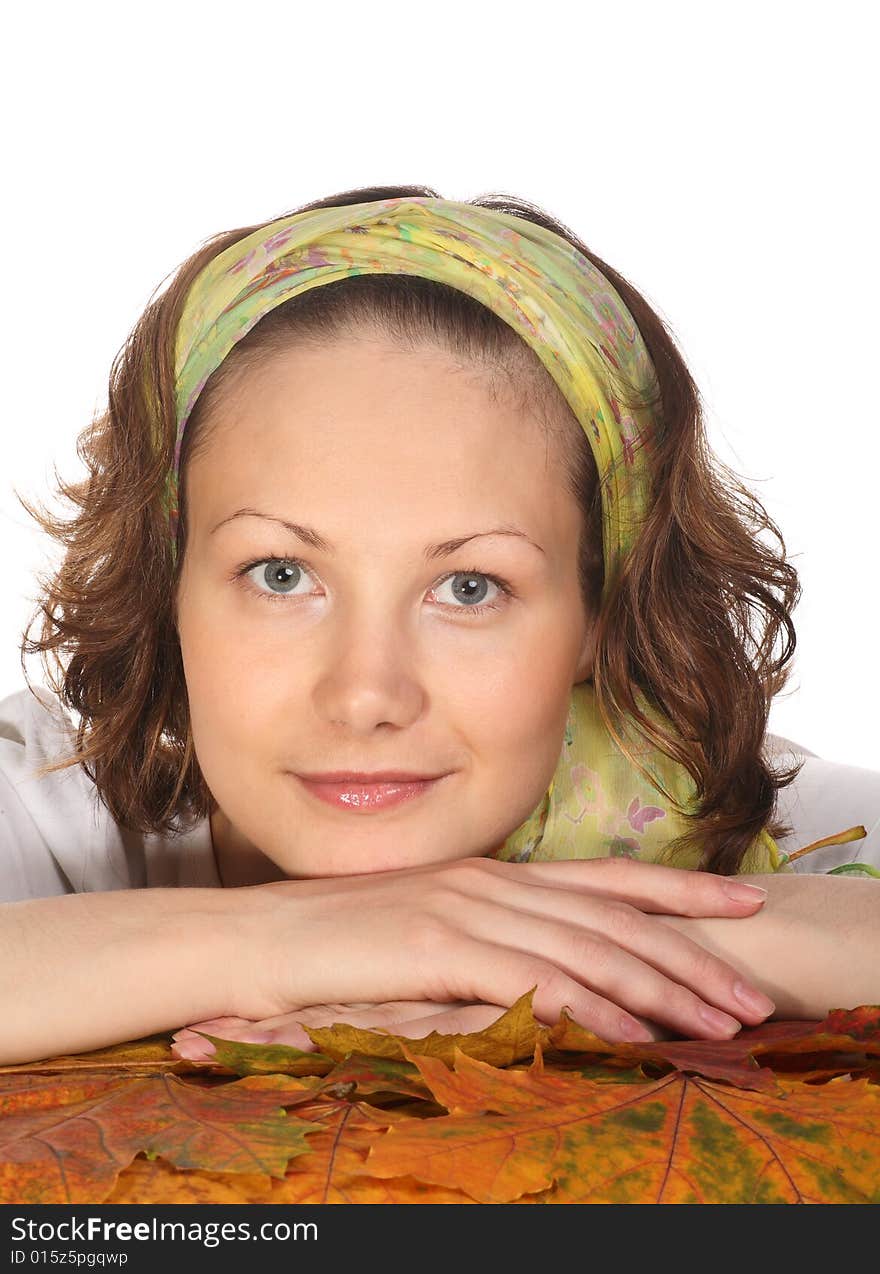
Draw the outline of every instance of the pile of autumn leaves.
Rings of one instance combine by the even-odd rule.
[[[207,1064],[174,1059],[166,1035],[88,1054],[0,1068],[0,1203],[659,1203],[880,1202],[880,1005],[833,1012],[823,1023],[779,1022],[743,1030],[734,1040],[610,1045],[576,1025],[565,1011],[553,1028],[535,1022],[530,991],[488,1028],[478,1033],[411,1040],[343,1025],[305,1029],[319,1052],[211,1039],[218,1051]]]

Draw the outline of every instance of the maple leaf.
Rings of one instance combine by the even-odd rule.
[[[401,1060],[413,1053],[435,1057],[451,1066],[455,1048],[495,1066],[509,1066],[524,1058],[532,1058],[538,1043],[554,1063],[567,1052],[584,1055],[580,1065],[585,1076],[587,1061],[605,1063],[592,1069],[593,1078],[601,1078],[612,1068],[628,1069],[631,1079],[645,1078],[645,1068],[673,1068],[723,1080],[758,1091],[772,1091],[776,1086],[775,1071],[756,1060],[763,1054],[772,1054],[775,1067],[794,1066],[789,1054],[810,1054],[814,1068],[828,1075],[867,1067],[869,1055],[880,1055],[880,1006],[865,1006],[853,1011],[835,1010],[824,1022],[772,1022],[741,1030],[732,1040],[665,1040],[642,1043],[608,1042],[576,1023],[563,1007],[558,1022],[550,1028],[537,1022],[532,1013],[533,987],[487,1028],[471,1034],[442,1035],[435,1032],[418,1040],[396,1035],[387,1030],[356,1027],[338,1023],[324,1028],[303,1028],[322,1053],[305,1052],[283,1045],[248,1045],[207,1035],[218,1051],[208,1062],[192,1063],[198,1069],[218,1064],[242,1074],[272,1071],[301,1074],[329,1071],[333,1058],[344,1059],[356,1054],[363,1058]],[[841,1066],[815,1067],[815,1057],[834,1053],[845,1055]],[[402,1072],[384,1072],[395,1087]],[[386,1086],[377,1072],[374,1091]],[[418,1085],[418,1075],[410,1073],[407,1080]]]
[[[812,1053],[834,1051],[858,1051],[870,1055],[880,1056],[880,1006],[867,1005],[851,1010],[833,1010],[821,1023],[803,1022],[767,1023],[761,1028],[756,1028],[753,1037],[758,1042],[752,1052],[778,1055],[807,1052]],[[799,1033],[794,1027],[801,1027]]]
[[[27,1204],[100,1202],[115,1183],[118,1173],[140,1152],[161,1153],[178,1168],[283,1175],[291,1157],[308,1150],[306,1133],[320,1126],[289,1115],[284,1107],[308,1100],[312,1087],[287,1076],[254,1077],[223,1085],[221,1097],[216,1089],[187,1083],[172,1074],[132,1077],[74,1072],[61,1085],[50,1076],[19,1074],[0,1081],[0,1198]]]
[[[215,1045],[215,1053],[210,1059],[197,1061],[186,1059],[174,1059],[186,1071],[204,1072],[207,1068],[212,1072],[217,1068],[243,1076],[265,1074],[285,1074],[302,1077],[322,1075],[333,1070],[336,1058],[311,1051],[303,1051],[291,1046],[271,1043],[263,1045],[256,1045],[233,1040],[227,1040],[205,1032],[197,1032]]]
[[[326,1131],[310,1137],[309,1142],[312,1153],[293,1162],[283,1180],[272,1183],[271,1202],[292,1204],[347,1203],[370,1204],[395,1203],[473,1203],[471,1196],[455,1187],[441,1187],[425,1183],[412,1174],[398,1174],[393,1178],[376,1180],[364,1169],[370,1149],[389,1126],[388,1113],[380,1123],[375,1112],[360,1102],[345,1110],[338,1107],[328,1110]],[[421,1121],[396,1113],[390,1127],[404,1127]],[[310,1108],[310,1117],[320,1117],[320,1110]]]
[[[115,1204],[186,1204],[200,1206],[210,1204],[264,1204],[271,1201],[271,1176],[259,1173],[228,1173],[207,1171],[182,1171],[160,1156],[149,1157],[139,1155],[120,1175],[111,1192],[103,1199],[90,1201]]]
[[[348,1044],[356,1042],[351,1035],[360,1028],[335,1027],[334,1053],[342,1054],[342,1060],[336,1062],[318,1053],[302,1051],[290,1046],[273,1044],[257,1045],[206,1035],[216,1047],[216,1053],[206,1062],[189,1062],[184,1059],[177,1059],[185,1068],[199,1071],[221,1069],[243,1075],[272,1073],[305,1074],[306,1059],[311,1059],[316,1073],[323,1078],[312,1087],[313,1096],[323,1092],[338,1097],[348,1096],[357,1089],[361,1094],[390,1092],[398,1095],[427,1096],[426,1087],[416,1068],[405,1060],[397,1061],[379,1054],[366,1055],[348,1051]],[[380,1037],[378,1048],[386,1047],[385,1037]]]
[[[176,1060],[170,1052],[167,1035],[163,1033],[144,1037],[138,1040],[114,1045],[79,1054],[64,1054],[34,1062],[7,1063],[0,1066],[0,1075],[22,1072],[41,1074],[86,1070],[92,1072],[147,1073],[158,1070],[167,1070],[170,1062]]]
[[[422,1098],[427,1095],[426,1086],[416,1067],[407,1061],[399,1062],[383,1058],[376,1058],[355,1053],[347,1055],[323,1078],[322,1091],[331,1093],[342,1086],[350,1086],[361,1094],[388,1092]]]
[[[485,1030],[471,1034],[411,1039],[343,1024],[308,1031],[320,1052],[210,1038],[218,1050],[208,1063],[174,1058],[165,1035],[85,1053],[0,1068],[0,1202],[269,1202],[452,1203],[880,1201],[880,1007],[833,1011],[824,1022],[776,1022],[743,1031],[732,1040],[609,1044],[573,1022],[565,1009],[552,1027],[534,1021],[531,990]]]
[[[867,1068],[869,1056],[880,1055],[880,1006],[863,1006],[855,1011],[834,1010],[823,1023],[810,1021],[769,1022],[753,1028],[744,1028],[730,1040],[663,1041],[609,1044],[574,1022],[563,1009],[559,1021],[549,1032],[548,1042],[553,1049],[583,1053],[598,1057],[606,1055],[644,1067],[667,1063],[680,1070],[726,1080],[740,1087],[771,1092],[777,1084],[773,1069],[759,1064],[757,1058],[772,1055],[774,1067],[783,1069],[792,1065],[793,1054],[809,1054],[811,1061],[830,1054],[846,1055],[842,1067],[827,1066],[824,1073]]]
[[[618,1062],[628,1062],[642,1068],[651,1067],[655,1069],[668,1067],[726,1080],[741,1087],[762,1091],[772,1090],[776,1083],[772,1070],[760,1067],[752,1054],[749,1040],[743,1040],[744,1031],[729,1040],[659,1041],[611,1044],[578,1025],[563,1009],[559,1022],[551,1030],[548,1042],[553,1050],[587,1055],[593,1058],[613,1058]],[[802,1024],[795,1024],[799,1032]]]
[[[676,1073],[641,1086],[602,1084],[544,1073],[540,1045],[529,1071],[503,1072],[456,1050],[453,1072],[435,1058],[411,1054],[437,1100],[450,1110],[448,1117],[392,1125],[370,1151],[365,1168],[372,1177],[412,1176],[437,1186],[464,1190],[480,1203],[510,1203],[532,1194],[531,1202],[665,1203],[880,1202],[880,1090],[864,1080],[812,1087],[789,1080],[778,1093],[758,1093]]]
[[[390,1123],[388,1118],[360,1102],[352,1106],[337,1104],[311,1105],[302,1112],[309,1120],[320,1124],[320,1131],[309,1133],[309,1153],[295,1158],[282,1180],[255,1174],[234,1175],[204,1172],[181,1173],[159,1158],[153,1163],[139,1158],[123,1173],[105,1203],[194,1203],[328,1204],[333,1203],[475,1203],[464,1191],[434,1187],[410,1177],[374,1181],[364,1174],[364,1165],[371,1145]]]
[[[533,1056],[537,1041],[548,1038],[550,1029],[536,1021],[532,1012],[532,1000],[536,987],[516,1000],[510,1008],[483,1030],[474,1033],[444,1035],[434,1031],[424,1037],[413,1040],[381,1028],[367,1029],[337,1023],[329,1027],[303,1027],[309,1037],[325,1055],[340,1059],[355,1051],[365,1055],[401,1060],[408,1056],[407,1047],[414,1048],[419,1054],[435,1057],[451,1065],[456,1047],[494,1065],[507,1066],[515,1061]]]

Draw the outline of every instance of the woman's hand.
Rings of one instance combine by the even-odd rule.
[[[254,1021],[290,1016],[308,1006],[405,1001],[508,1007],[534,986],[533,1011],[540,1022],[556,1022],[564,1005],[577,1022],[609,1041],[656,1038],[637,1018],[642,1017],[688,1038],[731,1038],[744,1022],[754,1026],[773,1012],[773,1005],[733,967],[663,921],[663,915],[742,917],[753,915],[764,899],[734,896],[743,883],[723,877],[620,858],[521,864],[471,858],[407,869],[247,886],[266,905],[254,908],[256,926],[247,952],[251,974],[235,1015]]]
[[[503,1006],[462,1002],[398,1001],[385,1003],[327,1004],[312,1006],[260,1021],[229,1016],[201,1021],[174,1033],[172,1051],[176,1057],[203,1061],[215,1053],[214,1046],[196,1032],[205,1032],[223,1039],[249,1043],[285,1045],[304,1051],[317,1051],[315,1046],[302,1026],[326,1027],[340,1022],[370,1030],[379,1029],[411,1039],[423,1038],[433,1031],[443,1034],[465,1034],[482,1031],[507,1011]]]
[[[404,1038],[420,1039],[435,1031],[442,1035],[475,1033],[486,1029],[507,1012],[503,1006],[464,1002],[436,1003],[428,1001],[399,1001],[380,1004],[341,1004],[312,1006],[260,1021],[234,1017],[222,1017],[195,1023],[174,1033],[171,1051],[175,1057],[196,1061],[207,1060],[215,1054],[215,1046],[198,1032],[204,1032],[222,1039],[246,1043],[290,1046],[302,1051],[318,1051],[303,1027],[326,1027],[339,1023],[372,1030],[379,1029]],[[654,1039],[666,1039],[668,1034],[647,1021],[646,1027]]]

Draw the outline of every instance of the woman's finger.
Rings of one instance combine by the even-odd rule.
[[[741,1020],[708,1002],[737,980],[737,973],[669,927],[632,909],[625,923],[617,919],[618,930],[613,936],[601,929],[609,924],[607,912],[611,904],[593,902],[595,927],[559,922],[532,913],[518,912],[510,928],[509,945],[543,958],[619,1007],[667,1026],[689,1038],[730,1038],[740,1030]],[[493,907],[480,899],[463,899],[456,921],[475,937],[490,938],[498,929]],[[630,952],[630,945],[641,951],[643,958]],[[730,991],[727,998],[738,1004]],[[746,1016],[744,1005],[737,1011]],[[716,964],[724,971],[719,975]]]
[[[697,917],[750,915],[766,900],[767,892],[759,883],[760,875],[745,880],[625,858],[606,857],[589,860],[563,860],[554,862],[512,863],[489,859],[462,861],[482,863],[484,870],[531,885],[575,891],[627,902],[645,912]]]
[[[771,1014],[775,1006],[735,968],[671,926],[629,904],[545,887],[538,889],[510,880],[497,883],[491,900],[463,893],[456,911],[456,921],[474,937],[495,938],[498,932],[496,907],[502,905],[511,915],[511,944],[556,962],[574,976],[584,975],[591,986],[623,1006],[687,1034],[689,1038],[728,1037],[745,1021],[754,1026]]]
[[[406,1038],[421,1039],[435,1031],[441,1034],[469,1034],[481,1031],[490,1026],[508,1011],[504,1006],[495,1005],[473,1004],[448,1012],[435,1014],[394,1023],[385,1028],[389,1033]]]
[[[442,1013],[414,1020],[397,1023],[388,1029],[395,1035],[411,1038],[423,1038],[434,1031],[440,1034],[469,1034],[485,1030],[509,1010],[499,1005],[473,1004],[449,1013]],[[661,1040],[673,1038],[673,1034],[647,1019],[638,1019],[646,1034],[645,1039]],[[552,1026],[556,1023],[535,1018],[541,1026]]]
[[[447,990],[476,1002],[511,1006],[528,991],[533,991],[532,1012],[537,1021],[556,1024],[564,1007],[573,1019],[608,1042],[652,1040],[654,1036],[635,1016],[592,990],[550,961],[505,945],[483,941],[458,932],[452,945],[442,944],[446,957],[438,974],[435,947],[436,933],[426,933],[422,949],[413,943],[409,955],[427,986],[433,984],[430,994],[439,999]]]
[[[342,1004],[311,1006],[259,1021],[231,1016],[204,1020],[173,1033],[172,1054],[188,1060],[205,1060],[215,1054],[215,1047],[201,1032],[234,1042],[284,1044],[307,1052],[317,1049],[303,1027],[324,1027],[339,1023],[368,1029],[376,1027],[386,1028],[405,1018],[420,1018],[432,1011],[440,1014],[465,1005],[464,1001],[401,1000],[376,1004],[350,1005]]]

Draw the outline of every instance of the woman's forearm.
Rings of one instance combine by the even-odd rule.
[[[265,905],[251,889],[157,888],[82,894],[0,903],[0,1064],[13,1064],[112,1045],[222,1014],[260,1012],[256,988],[248,995],[249,956],[256,946],[257,921]]]
[[[820,1019],[833,1009],[880,1003],[880,881],[820,875],[775,875],[753,874],[736,878],[765,887],[769,894],[762,908],[752,916],[732,919],[664,916],[664,920],[710,951],[734,965],[776,1003],[773,1019]]]

